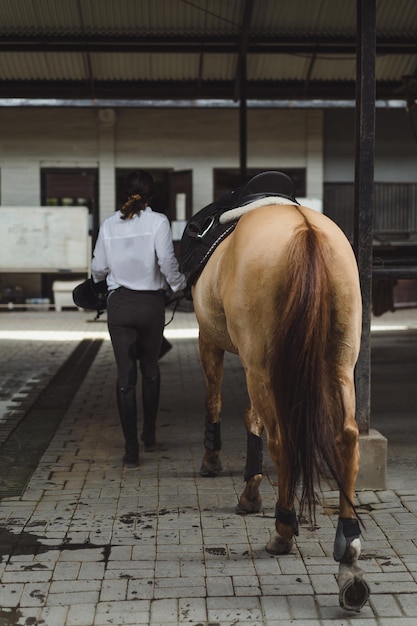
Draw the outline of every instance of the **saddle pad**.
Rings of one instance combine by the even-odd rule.
[[[293,201],[286,198],[275,196],[261,198],[249,204],[226,211],[220,215],[219,222],[222,224],[226,224],[239,219],[244,214],[259,207],[273,205],[288,205],[299,206],[298,202]]]

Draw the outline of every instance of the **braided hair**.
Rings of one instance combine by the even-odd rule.
[[[144,209],[145,209],[154,193],[154,181],[151,174],[143,170],[133,170],[127,174],[125,184],[126,200],[120,210],[122,214],[120,218],[124,220],[131,219],[135,215],[140,213]]]

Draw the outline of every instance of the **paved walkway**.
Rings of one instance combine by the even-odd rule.
[[[91,313],[67,312],[16,312],[0,314],[0,363],[2,370],[0,417],[2,441],[7,442],[32,404],[81,339],[93,335],[105,340],[31,477],[19,495],[4,497],[0,503],[0,626],[12,625],[75,626],[123,625],[264,626],[374,626],[414,626],[417,622],[417,485],[409,467],[395,476],[394,485],[385,491],[360,491],[357,498],[365,525],[362,563],[372,592],[370,603],[357,615],[339,609],[336,577],[337,567],[331,555],[337,518],[335,492],[325,491],[321,496],[315,533],[303,524],[293,554],[275,558],[263,550],[274,527],[275,477],[269,457],[265,453],[265,477],[261,488],[264,509],[254,516],[235,516],[234,508],[242,488],[246,438],[241,418],[247,402],[242,371],[237,358],[227,355],[223,420],[223,474],[215,479],[201,478],[199,470],[203,449],[204,385],[198,359],[195,318],[192,313],[177,313],[166,334],[175,346],[161,361],[162,392],[158,432],[159,447],[155,453],[141,453],[139,470],[127,470],[122,467],[123,446],[114,398],[115,368],[104,322],[93,323]],[[415,342],[416,330],[401,334],[375,332],[381,370],[389,363],[382,337],[395,342]],[[375,320],[378,326],[393,321],[417,329],[417,312],[411,317],[400,314]],[[415,406],[407,405],[401,419],[409,417]],[[384,380],[382,387],[390,395],[389,380]],[[395,473],[396,459],[391,459]]]

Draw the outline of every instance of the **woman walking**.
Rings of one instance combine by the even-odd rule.
[[[94,252],[91,269],[94,283],[106,279],[109,292],[107,303],[108,326],[117,367],[116,395],[121,425],[125,441],[125,454],[123,460],[127,467],[138,467],[139,449],[137,431],[137,405],[136,401],[137,359],[139,360],[142,382],[143,425],[141,438],[147,450],[155,450],[155,433],[160,391],[160,375],[158,360],[162,342],[165,317],[164,290],[169,286],[174,293],[186,288],[186,279],[179,269],[174,250],[169,220],[165,215],[153,211],[149,205],[154,191],[154,182],[151,174],[143,170],[134,170],[127,175],[125,188],[127,200],[120,210],[105,220],[100,229]]]

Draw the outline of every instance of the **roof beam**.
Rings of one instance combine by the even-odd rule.
[[[94,81],[94,96],[101,99],[138,100],[164,99],[175,100],[214,99],[235,100],[234,81]],[[91,97],[91,85],[89,81],[4,81],[0,81],[0,93],[3,98],[13,98],[54,99],[59,98],[79,99]],[[305,100],[305,81],[247,81],[247,100]],[[355,100],[355,81],[316,81],[312,80],[308,86],[308,99]],[[377,100],[397,99],[403,97],[417,98],[417,84],[407,90],[405,84],[399,81],[377,83]]]
[[[4,35],[0,36],[0,52],[114,52],[181,53],[241,53],[243,37],[236,36],[200,37],[166,36],[162,37],[148,36],[140,34],[130,35],[71,35],[61,34],[56,36],[38,34],[30,35]],[[315,36],[297,37],[282,37],[278,34],[275,38],[258,36],[252,37],[248,31],[245,36],[245,46],[248,54],[302,53],[311,54],[356,54],[356,37],[336,38]],[[390,54],[394,55],[417,54],[417,42],[414,37],[399,38],[381,37],[377,39],[376,48],[377,54]]]

